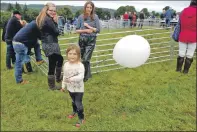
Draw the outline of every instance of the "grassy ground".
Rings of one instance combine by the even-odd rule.
[[[104,73],[94,74],[92,79],[85,83],[85,92],[83,100],[85,112],[86,123],[80,128],[76,128],[72,125],[77,121],[77,117],[71,120],[65,117],[71,112],[71,100],[68,93],[62,93],[58,91],[48,91],[46,76],[38,70],[38,67],[34,66],[34,71],[31,75],[24,74],[23,79],[28,79],[31,83],[24,85],[16,85],[14,77],[14,70],[6,70],[5,65],[5,43],[1,43],[1,131],[78,131],[94,131],[98,130],[107,131],[111,131],[115,130],[120,131],[141,131],[145,130],[150,131],[196,131],[196,61],[193,62],[191,69],[188,75],[184,75],[180,73],[175,72],[176,61],[172,61],[160,63],[144,65],[134,69],[127,69],[108,72]]]

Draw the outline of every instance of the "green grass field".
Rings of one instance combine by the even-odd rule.
[[[73,126],[76,122],[78,118],[70,119],[66,117],[71,111],[71,100],[68,93],[62,93],[58,91],[48,91],[47,78],[35,65],[33,66],[34,72],[31,74],[23,74],[23,78],[29,80],[31,83],[24,85],[15,84],[14,70],[6,70],[5,63],[6,44],[1,42],[1,130],[4,131],[94,131],[98,130],[103,131],[183,131],[196,131],[196,61],[193,62],[189,74],[187,75],[175,72],[176,62],[175,60],[159,63],[145,65],[132,69],[126,69],[94,74],[92,79],[85,83],[85,91],[83,101],[85,112],[86,123],[79,128]]]

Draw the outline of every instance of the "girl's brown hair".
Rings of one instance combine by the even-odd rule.
[[[78,58],[78,61],[81,61],[81,55],[79,46],[75,44],[70,44],[67,49],[66,52],[67,57],[68,56],[68,52],[72,50],[75,50],[77,54]]]
[[[39,14],[36,19],[36,23],[39,29],[43,28],[42,27],[42,25],[43,21],[47,14],[47,12],[50,6],[51,7],[56,7],[55,4],[54,4],[50,2],[48,2],[43,8]]]
[[[93,2],[89,1],[87,1],[84,6],[83,12],[84,16],[85,21],[86,20],[88,16],[86,13],[86,8],[89,3],[92,7],[92,10],[90,14],[90,17],[93,22],[94,18],[95,12],[95,7]]]

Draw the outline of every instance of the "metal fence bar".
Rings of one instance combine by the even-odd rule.
[[[101,52],[110,51],[114,49],[108,49],[106,50],[98,50],[94,51],[95,53],[97,52]]]
[[[149,60],[154,59],[162,58],[171,56],[169,55],[167,55],[165,56],[153,57],[149,58]]]
[[[115,59],[106,59],[104,60],[96,61],[92,61],[91,64],[104,62],[111,61]]]
[[[160,52],[150,53],[151,55],[156,54],[163,53],[167,53],[171,51],[162,51],[164,52]]]
[[[150,46],[154,45],[165,44],[169,44],[169,42],[163,42],[159,43],[154,43],[150,44]]]
[[[105,54],[105,55],[93,56],[92,57],[92,58],[103,57],[111,55],[114,55],[112,54]]]
[[[163,46],[165,47],[161,47],[151,48],[151,50],[159,49],[168,48],[172,46]]]

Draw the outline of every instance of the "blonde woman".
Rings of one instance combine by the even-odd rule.
[[[55,4],[51,3],[47,3],[43,8],[42,10],[36,19],[36,22],[38,26],[41,31],[41,34],[42,48],[45,54],[49,61],[48,81],[49,90],[55,90],[59,89],[55,86],[55,79],[56,77],[56,82],[61,82],[61,73],[63,61],[63,58],[61,54],[60,49],[58,42],[58,35],[60,35],[60,32],[58,28],[57,19],[56,8]],[[55,74],[56,72],[56,76],[55,78]]]

